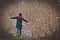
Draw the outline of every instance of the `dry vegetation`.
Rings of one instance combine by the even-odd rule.
[[[57,14],[56,9],[54,8],[53,5],[50,5],[46,3],[38,2],[38,1],[21,1],[21,2],[16,2],[17,3],[9,4],[8,6],[6,6],[6,8],[4,9],[4,15],[3,18],[4,18],[4,20],[3,19],[4,23],[3,23],[5,26],[4,28],[6,27],[7,30],[9,30],[10,28],[12,28],[12,24],[10,20],[9,17],[14,16],[14,15],[17,16],[20,11],[23,14],[23,17],[26,19],[27,17],[29,20],[30,21],[30,24],[27,25],[27,27],[29,27],[30,30],[30,29],[33,36],[33,38],[38,38],[38,40],[40,40],[40,37],[48,37],[48,38],[52,38],[55,34],[55,32],[59,30],[59,16],[58,16],[59,14]],[[43,39],[41,38],[41,40],[45,40],[45,39]],[[46,39],[46,40],[49,40],[49,39]],[[52,39],[50,39],[50,40],[52,40]],[[55,40],[54,38],[53,40]],[[35,39],[34,39],[35,40]]]

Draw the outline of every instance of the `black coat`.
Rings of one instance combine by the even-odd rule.
[[[11,19],[17,19],[16,28],[17,28],[21,29],[22,27],[22,20],[28,23],[29,22],[22,17],[16,16],[18,17],[11,17]]]

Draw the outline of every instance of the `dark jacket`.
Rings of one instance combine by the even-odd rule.
[[[22,16],[18,16],[16,17],[11,17],[11,19],[17,19],[16,28],[17,28],[21,29],[22,27],[22,20],[28,23],[27,19],[26,21]]]

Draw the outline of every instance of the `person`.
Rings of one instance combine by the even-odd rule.
[[[26,22],[27,23],[29,22],[23,18],[22,13],[19,13],[19,16],[12,17],[9,19],[17,19],[16,26],[17,30],[17,34],[20,34],[21,36],[22,30],[22,20]]]

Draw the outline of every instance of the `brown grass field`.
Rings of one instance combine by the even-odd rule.
[[[27,29],[31,29],[30,30],[32,34],[32,35],[31,39],[27,39],[30,38],[26,36],[22,38],[24,39],[22,40],[59,40],[59,37],[60,33],[59,35],[60,27],[60,13],[59,15],[60,11],[60,1],[58,0],[12,0],[14,1],[10,0],[4,0],[6,1],[2,0],[0,2],[1,7],[0,5],[0,22],[1,20],[0,25],[0,34],[4,40],[5,39],[11,37],[10,35],[11,35],[9,32],[12,27],[13,24],[11,23],[11,19],[8,18],[12,16],[16,16],[21,12],[22,13],[24,18],[28,20],[29,20],[30,24],[24,24],[29,28]],[[23,30],[26,30],[26,28],[24,29],[23,27]],[[24,35],[23,34],[23,36],[24,36]]]

